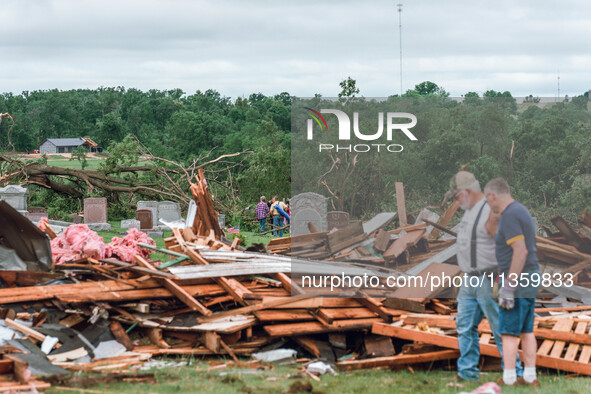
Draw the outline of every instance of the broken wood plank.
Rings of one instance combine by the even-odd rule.
[[[446,227],[448,223],[449,223],[459,207],[459,203],[457,201],[453,201],[450,205],[445,212],[443,216],[440,220],[438,224],[443,227]],[[431,234],[431,238],[436,240],[438,236],[440,231],[438,229],[434,229]]]
[[[396,212],[384,212],[378,214],[371,219],[367,222],[363,223],[363,229],[365,234],[369,235],[373,233],[379,229],[386,226],[392,222],[396,218],[397,214]]]
[[[395,240],[389,248],[384,252],[383,256],[386,261],[393,260],[401,255],[407,248],[416,244],[425,233],[425,228],[420,230],[412,231]]]
[[[189,307],[193,310],[198,311],[207,317],[213,313],[200,303],[193,297],[184,289],[172,280],[167,278],[156,279],[161,282],[164,286],[180,300]],[[142,257],[136,254],[135,260],[139,265],[156,271],[156,268],[153,266]]]
[[[396,195],[397,211],[399,222],[400,227],[403,227],[407,225],[407,219],[405,199],[404,191],[404,187],[402,182],[395,182],[395,191]]]
[[[384,230],[385,229],[380,229],[377,234],[376,237],[375,241],[373,245],[373,249],[381,253],[385,252],[387,249],[390,243],[390,233]]]
[[[405,365],[421,363],[443,360],[455,359],[459,358],[460,354],[459,350],[440,350],[442,351],[414,354],[402,354],[393,356],[359,360],[347,361],[337,363],[337,368],[342,371],[346,371],[373,368],[384,367],[405,366]]]
[[[327,326],[317,322],[294,323],[290,324],[272,325],[265,326],[264,329],[271,337],[292,336],[325,333],[337,331],[338,332],[343,331],[358,330],[370,328],[374,322],[383,321],[379,318],[370,318],[368,319],[359,319],[351,320],[335,321],[331,324]]]

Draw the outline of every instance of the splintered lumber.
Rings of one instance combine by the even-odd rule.
[[[584,240],[562,217],[558,216],[551,219],[552,223],[557,227],[560,232],[564,237],[565,241],[569,244],[573,246],[578,250],[584,253],[591,253],[591,242]]]
[[[180,279],[215,278],[225,276],[260,275],[261,274],[291,272],[291,262],[279,262],[270,260],[268,261],[255,261],[245,264],[241,262],[237,263],[214,264],[208,265],[193,265],[169,268],[169,271]]]
[[[564,347],[565,343],[561,341],[545,340],[539,348],[538,347],[537,354],[540,355],[546,355],[550,354],[551,349],[553,357],[559,357]],[[559,319],[555,324],[551,331],[564,332],[570,332],[570,331],[574,322],[570,319]]]
[[[395,350],[392,341],[390,337],[381,336],[373,335],[365,337],[364,342],[365,354],[370,357],[387,357],[395,355]]]
[[[387,298],[383,303],[386,307],[408,311],[421,313],[425,312],[425,308],[424,299],[402,298]]]
[[[456,255],[457,251],[457,244],[453,243],[452,245],[448,247],[411,268],[406,271],[406,274],[411,275],[416,275],[420,273],[427,268],[433,263],[443,263],[447,261]]]
[[[433,352],[414,354],[402,354],[394,356],[381,357],[359,360],[345,361],[337,363],[337,368],[342,371],[346,371],[371,368],[384,367],[405,366],[403,365],[414,364],[443,360],[455,359],[459,358],[460,354],[459,350],[442,350]]]
[[[435,297],[443,290],[453,285],[447,281],[439,280],[436,280],[444,277],[453,279],[456,276],[462,274],[459,266],[447,264],[433,263],[416,276],[421,278],[423,280],[409,281],[407,286],[398,289],[392,293],[391,297],[396,298],[421,298],[424,300]]]
[[[396,218],[397,214],[396,212],[384,212],[378,214],[371,219],[367,222],[363,223],[363,229],[365,234],[369,235],[382,228],[389,224]]]
[[[197,318],[197,322],[204,323],[214,321],[222,318],[244,314],[250,313],[256,311],[266,309],[275,308],[289,304],[294,304],[300,302],[304,298],[292,297],[277,297],[270,300],[264,301],[261,303],[247,306],[231,310],[220,312],[215,313],[210,316],[202,318],[203,317]]]
[[[243,286],[237,281],[233,279],[229,279],[223,276],[218,277],[213,279],[230,294],[234,299],[234,300],[242,305],[248,305],[244,298],[246,294],[252,293],[248,289]],[[184,248],[186,254],[190,257],[192,261],[199,265],[209,265],[209,262],[197,251],[190,248]]]
[[[195,178],[197,182],[193,184],[191,184],[190,189],[197,207],[193,228],[193,232],[196,236],[203,235],[209,235],[209,230],[214,230],[215,236],[219,240],[224,234],[219,224],[214,208],[213,203],[204,174],[203,170],[199,169]]]
[[[390,323],[392,320],[392,316],[388,312],[382,305],[381,303],[374,299],[359,291],[361,297],[356,298],[356,302],[357,301],[368,309],[373,312],[385,321]]]
[[[333,233],[329,233],[327,236],[329,250],[333,253],[338,252],[346,248],[362,241],[367,238],[367,234],[364,233],[363,224],[359,221],[352,222],[345,227],[339,229]]]
[[[452,349],[459,349],[456,337],[432,333],[406,328],[392,326],[384,323],[376,322],[372,328],[372,333],[431,344]],[[538,366],[550,368],[582,374],[591,375],[591,364],[588,363],[591,352],[591,345],[586,353],[584,348],[578,361],[570,360],[560,357],[554,357],[551,355],[547,355],[551,347],[543,345],[543,350],[536,355],[536,365]],[[480,354],[496,357],[500,357],[496,345],[480,343]],[[559,330],[563,330],[567,323],[563,323],[564,325],[559,326]],[[565,346],[559,346],[561,354]],[[521,358],[524,355],[520,354]]]
[[[395,182],[396,199],[397,207],[397,211],[399,222],[400,227],[403,227],[407,225],[406,203],[405,202],[404,187],[402,182]]]
[[[373,245],[373,249],[381,253],[385,252],[387,249],[390,243],[390,233],[384,230],[385,229],[380,229],[377,234],[376,237],[375,241]]]
[[[373,323],[383,321],[379,318],[371,318],[367,319],[343,320],[335,321],[329,325],[324,325],[318,322],[310,322],[286,324],[274,325],[268,325],[263,328],[269,335],[273,337],[292,336],[314,334],[325,333],[337,331],[346,331],[366,329],[371,327]]]
[[[21,332],[38,341],[42,342],[45,340],[46,336],[43,334],[35,330],[16,322],[12,319],[6,318],[5,321],[6,325],[7,325]]]
[[[447,348],[459,350],[458,341],[456,337],[428,332],[409,328],[397,327],[383,323],[376,322],[372,327],[372,333],[382,335],[413,341],[427,343]],[[480,344],[480,353],[487,356],[500,357],[499,351],[495,345],[489,344]]]
[[[459,208],[459,204],[457,201],[453,201],[450,205],[445,212],[443,216],[438,223],[441,227],[446,227],[458,209]],[[436,228],[432,231],[431,236],[432,239],[436,239],[439,235],[440,231]]]
[[[393,260],[401,255],[408,247],[416,245],[421,238],[425,233],[426,229],[419,229],[421,230],[411,231],[399,238],[395,240],[389,248],[384,252],[383,256],[386,261]]]
[[[431,221],[427,219],[422,219],[424,222],[432,226],[438,230],[442,231],[451,235],[455,237],[457,236],[457,233],[451,230],[444,226],[442,226],[437,223]]]
[[[207,317],[213,313],[200,303],[184,289],[172,280],[167,278],[158,278],[157,281],[159,281],[172,293],[181,301],[193,310],[198,311]],[[139,265],[153,270],[153,271],[157,271],[155,267],[153,266],[141,256],[135,255],[135,260]]]

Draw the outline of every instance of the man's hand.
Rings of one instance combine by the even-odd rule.
[[[515,289],[506,285],[500,288],[498,295],[498,303],[500,307],[509,310],[513,309],[515,304],[514,293]]]

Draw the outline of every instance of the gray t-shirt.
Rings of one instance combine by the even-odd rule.
[[[471,243],[473,226],[479,211],[483,204],[485,204],[486,199],[484,197],[479,201],[470,209],[466,210],[460,223],[456,240],[457,246],[457,256],[458,264],[463,272],[496,270],[498,266],[495,254],[495,244],[494,239],[490,236],[486,230],[485,225],[489,217],[491,210],[488,204],[484,206],[478,222],[476,234],[476,269],[471,268]]]

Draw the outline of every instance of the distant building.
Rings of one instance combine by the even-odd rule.
[[[83,146],[88,148],[90,152],[99,152],[103,150],[93,141],[89,138],[61,138],[59,139],[47,139],[40,145],[39,149],[39,153],[44,154],[66,153],[70,153],[80,146]]]

